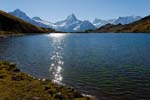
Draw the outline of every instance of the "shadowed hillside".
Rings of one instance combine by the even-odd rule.
[[[3,11],[0,10],[0,34],[10,34],[25,33],[42,33],[51,32],[55,32],[54,30],[50,29],[41,28],[33,25],[22,20]]]

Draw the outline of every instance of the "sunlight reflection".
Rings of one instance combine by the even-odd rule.
[[[65,36],[67,34],[61,33],[50,33],[49,36],[55,38],[61,38]]]
[[[49,69],[52,79],[53,82],[60,84],[62,84],[61,82],[63,78],[62,76],[64,61],[63,62],[63,57],[64,43],[63,43],[64,41],[62,37],[66,36],[64,35],[66,34],[58,33],[52,33],[47,36],[50,36],[52,39],[53,37],[52,41],[52,45],[53,49],[52,47],[52,52],[50,56],[51,58],[50,57],[51,61],[51,64]]]

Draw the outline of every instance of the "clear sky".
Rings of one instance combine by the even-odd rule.
[[[139,15],[142,16],[148,15],[150,12],[150,0],[0,0],[0,9],[9,12],[7,11],[12,11],[16,9],[20,9],[25,12],[31,17],[38,16],[46,20],[52,21],[53,22],[64,19],[69,15],[73,13],[80,19],[83,20],[83,19],[93,21],[95,17],[96,18],[107,19],[115,18],[121,16]]]

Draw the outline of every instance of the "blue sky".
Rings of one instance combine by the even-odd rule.
[[[53,22],[64,19],[69,15],[73,13],[80,19],[83,20],[83,19],[93,21],[95,17],[96,18],[107,19],[115,18],[121,16],[126,16],[135,15],[145,16],[149,14],[150,12],[150,0],[0,0],[0,9],[9,12],[7,11],[12,11],[18,8],[25,12],[31,17],[38,16],[46,20],[52,21]]]

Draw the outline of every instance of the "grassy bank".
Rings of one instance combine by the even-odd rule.
[[[64,86],[52,83],[50,80],[41,80],[35,79],[27,74],[22,72],[18,69],[14,63],[5,62],[1,62],[0,60],[0,100],[95,100],[97,99],[87,97],[83,97],[80,92],[79,92],[72,88],[64,87]]]

